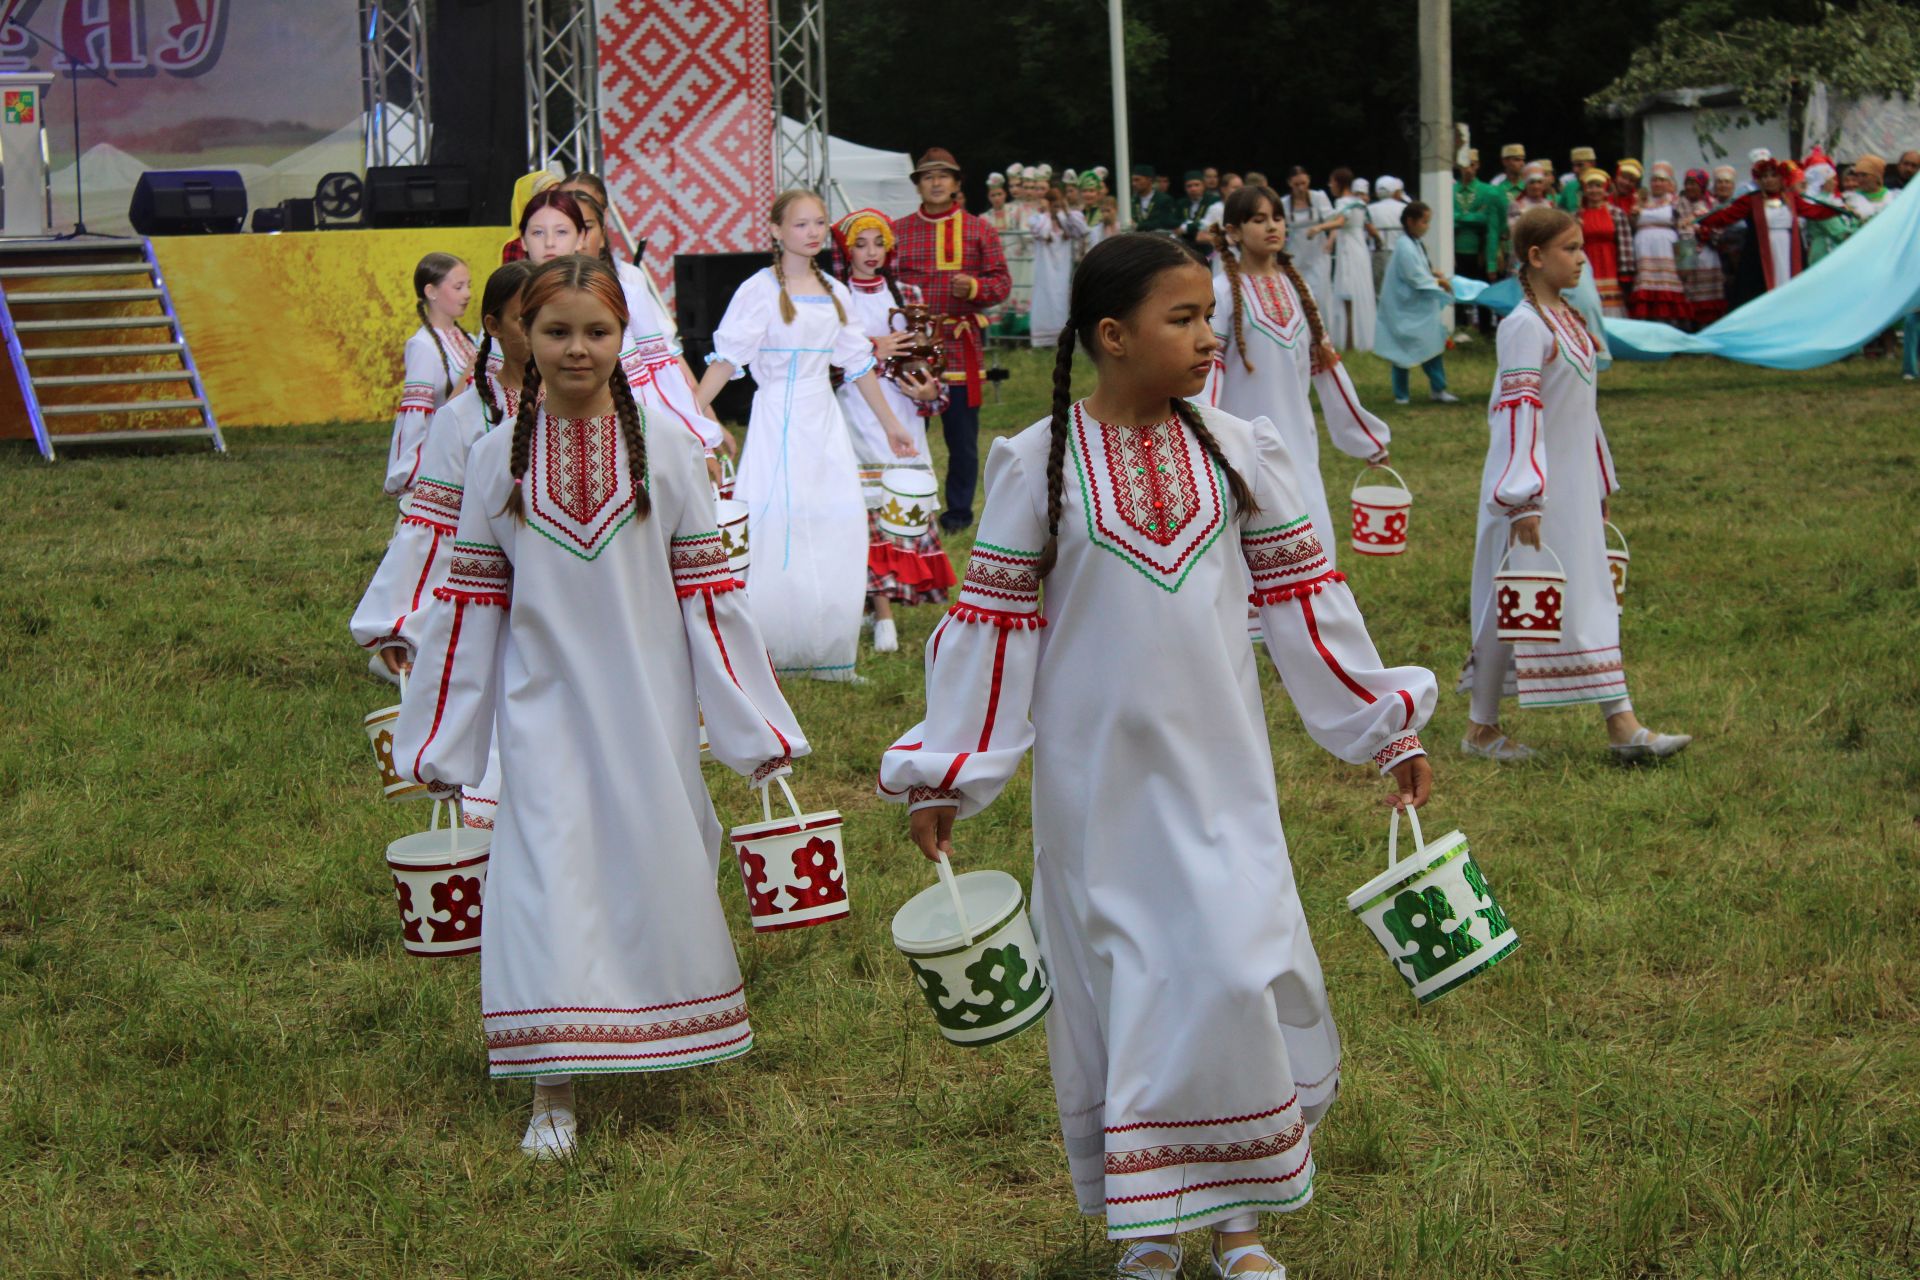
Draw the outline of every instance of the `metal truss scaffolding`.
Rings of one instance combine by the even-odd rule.
[[[829,189],[825,0],[770,0],[773,84],[775,171],[779,189],[804,188],[825,194]],[[798,128],[785,128],[782,117],[793,119]]]
[[[523,19],[527,73],[525,84],[527,112],[529,170],[556,163],[565,171],[601,172],[603,152],[598,109],[597,23],[592,0],[524,0]]]
[[[368,166],[426,164],[429,159],[430,100],[427,58],[427,25],[423,0],[359,0],[362,59],[364,152]]]

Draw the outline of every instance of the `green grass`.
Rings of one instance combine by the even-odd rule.
[[[568,1169],[530,1167],[517,1153],[527,1087],[489,1084],[478,1032],[476,963],[405,958],[380,851],[426,812],[380,803],[359,717],[384,701],[345,632],[393,517],[376,484],[388,430],[372,425],[232,432],[230,457],[160,451],[41,462],[21,449],[0,457],[0,646],[8,733],[0,744],[0,1240],[8,1276],[1103,1276],[1112,1251],[1072,1205],[1039,1033],[973,1053],[942,1044],[887,937],[890,911],[930,878],[870,785],[878,749],[918,717],[926,608],[906,613],[904,653],[862,660],[870,685],[789,688],[817,751],[797,777],[803,799],[847,811],[854,919],[759,940],[746,931],[738,881],[724,876],[759,1040],[753,1054],[710,1070],[582,1082],[584,1155]],[[1698,736],[1670,768],[1612,768],[1592,708],[1512,716],[1543,759],[1505,770],[1457,757],[1466,701],[1448,692],[1427,735],[1439,774],[1429,827],[1464,828],[1525,942],[1511,962],[1420,1010],[1342,903],[1383,861],[1382,783],[1313,748],[1266,671],[1282,807],[1346,1049],[1344,1094],[1320,1132],[1316,1202],[1268,1231],[1295,1280],[1341,1277],[1910,1276],[1920,1269],[1920,791],[1915,393],[1878,361],[1794,375],[1701,361],[1614,370],[1600,401],[1626,488],[1614,510],[1634,549],[1624,636],[1635,703],[1649,724]],[[1450,690],[1463,653],[1489,348],[1479,343],[1449,361],[1466,406],[1393,411],[1395,462],[1417,493],[1409,555],[1344,564],[1385,656],[1430,665]],[[964,861],[1028,873],[1025,775],[991,812],[961,828]],[[1041,415],[1049,362],[1022,354],[988,425],[1010,431]],[[710,771],[723,821],[750,817],[743,783]],[[1363,397],[1391,411],[1382,366],[1357,359]],[[1336,455],[1324,467],[1336,513],[1357,465]]]

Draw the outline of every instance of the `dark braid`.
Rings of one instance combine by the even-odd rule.
[[[1243,288],[1239,266],[1235,255],[1228,243],[1223,226],[1217,222],[1210,230],[1230,285],[1232,334],[1235,348],[1247,373],[1254,372],[1244,333],[1244,313]]]
[[[448,354],[439,333],[431,321],[425,299],[421,298],[416,301],[416,310],[423,326],[429,334],[441,359],[446,380],[446,394],[451,395],[454,388],[454,379]]]
[[[636,520],[644,521],[650,513],[645,413],[637,402],[623,369],[617,363],[608,380],[620,428],[629,454],[629,471],[634,491],[633,500]]]
[[[1053,380],[1047,476],[1047,537],[1036,568],[1037,576],[1044,578],[1052,571],[1057,559],[1059,526],[1061,521],[1064,487],[1064,461],[1072,402],[1071,385],[1073,354],[1076,341],[1075,319],[1070,315],[1059,336]]]
[[[513,482],[501,514],[509,514],[523,524],[526,517],[521,484],[529,469],[532,441],[537,415],[536,407],[542,377],[531,355],[528,360],[511,443],[509,469]]]
[[[483,337],[476,356],[473,381],[481,396],[483,417],[491,426],[498,426],[504,415],[504,409],[500,403],[496,403],[495,390],[490,384],[488,369],[493,343],[492,332],[483,331]]]
[[[1186,399],[1175,395],[1171,400],[1173,413],[1194,435],[1209,456],[1223,473],[1240,518],[1244,519],[1259,513],[1260,509],[1249,484],[1227,459],[1214,436],[1205,424],[1203,415]]]
[[[1292,284],[1308,320],[1312,348],[1317,352],[1327,341],[1323,322],[1314,298],[1294,264],[1290,253],[1282,249],[1274,254],[1275,259]]]
[[[904,307],[906,304],[897,282],[890,260],[883,262],[878,273],[885,282],[896,307]]]

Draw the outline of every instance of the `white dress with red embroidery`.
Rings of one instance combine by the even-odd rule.
[[[1339,525],[1332,520],[1319,464],[1319,439],[1308,389],[1317,394],[1330,439],[1342,453],[1366,461],[1387,453],[1392,438],[1388,425],[1364,408],[1343,362],[1319,374],[1311,373],[1311,330],[1296,292],[1286,274],[1242,275],[1242,327],[1247,345],[1244,353],[1234,339],[1232,285],[1225,274],[1214,277],[1215,310],[1211,325],[1221,345],[1207,384],[1198,400],[1245,420],[1266,417],[1274,423],[1299,473],[1294,478],[1332,565],[1336,559],[1336,545],[1347,537],[1346,511]],[[1254,365],[1249,373],[1242,355]]]
[[[700,412],[694,386],[689,380],[676,332],[665,316],[639,265],[617,261],[615,266],[630,313],[621,362],[643,410],[650,416],[658,414],[678,424],[700,442],[705,452],[712,452],[722,444],[720,425]]]
[[[411,489],[419,469],[421,452],[432,416],[467,385],[477,348],[470,336],[458,329],[438,330],[438,344],[434,332],[422,325],[405,343],[403,385],[397,410],[383,488],[388,495],[401,499]]]
[[[939,540],[935,524],[930,524],[928,532],[909,546],[879,531],[875,511],[882,503],[881,476],[890,469],[915,469],[932,475],[933,465],[927,442],[924,407],[883,374],[880,379],[881,390],[898,421],[912,437],[917,451],[910,459],[895,455],[880,423],[856,385],[843,381],[836,394],[851,434],[869,525],[867,590],[906,604],[942,602],[957,578]],[[904,329],[906,318],[888,315],[898,305],[884,278],[849,280],[850,318],[870,339]],[[922,296],[917,287],[899,284],[902,303],[918,304]]]
[[[778,285],[770,267],[752,276],[737,289],[715,333],[713,359],[731,363],[736,377],[750,367],[757,385],[734,493],[748,506],[751,563],[746,576],[753,615],[781,673],[843,680],[853,677],[865,597],[868,537],[852,439],[829,378],[829,367],[839,367],[851,382],[875,367],[872,344],[852,318],[850,293],[837,279],[829,282],[834,295],[795,295],[793,321],[781,318]],[[849,316],[842,324],[833,302],[836,297]]]
[[[698,720],[703,709],[714,757],[742,775],[770,776],[809,749],[777,685],[716,531],[712,493],[697,444],[675,423],[648,427],[650,515],[637,520],[626,451],[615,418],[563,421],[544,414],[535,428],[523,487],[526,524],[506,514],[512,427],[488,433],[472,448],[449,571],[418,631],[418,659],[396,732],[396,759],[437,791],[478,781],[494,731],[510,792],[496,819],[486,895],[481,971],[482,1018],[492,1075],[663,1070],[737,1056],[752,1044],[739,970],[717,890],[718,828],[699,768]]]
[[[1562,311],[1544,315],[1525,302],[1501,323],[1497,338],[1498,370],[1489,404],[1490,448],[1482,476],[1481,505],[1472,582],[1472,636],[1495,624],[1494,576],[1509,550],[1510,522],[1525,515],[1541,515],[1541,541],[1557,556],[1567,575],[1560,643],[1511,645],[1505,694],[1518,694],[1522,706],[1547,706],[1615,700],[1627,696],[1616,607],[1600,503],[1618,488],[1610,451],[1597,412],[1594,345],[1581,320]],[[1519,566],[1553,568],[1550,556],[1516,545],[1512,557]],[[1470,692],[1473,677],[1471,653],[1457,687]]]
[[[1034,924],[1055,993],[1047,1028],[1057,1101],[1074,1184],[1084,1213],[1105,1215],[1112,1237],[1167,1234],[1251,1211],[1296,1209],[1311,1196],[1310,1132],[1336,1094],[1340,1045],[1288,857],[1254,652],[1245,625],[1252,577],[1270,651],[1312,738],[1343,760],[1386,768],[1422,751],[1417,735],[1436,699],[1430,671],[1382,666],[1342,576],[1334,572],[1293,480],[1297,468],[1273,426],[1199,409],[1226,458],[1252,485],[1260,514],[1235,511],[1224,479],[1185,426],[1109,427],[1076,406],[1068,445],[1056,565],[1042,586],[1035,568],[1046,539],[1048,422],[995,442],[989,456],[986,506],[959,598],[927,643],[927,717],[886,751],[880,770],[880,793],[915,807],[956,804],[963,819],[982,811],[1033,748]]]

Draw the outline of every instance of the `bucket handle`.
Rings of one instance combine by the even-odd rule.
[[[967,915],[957,881],[946,853],[941,853],[938,858],[936,864],[941,882],[946,889],[959,921],[961,932],[968,948],[974,944],[975,936]]]
[[[791,810],[792,814],[796,819],[802,817],[802,812],[788,783],[785,776],[781,775],[772,780],[778,784]],[[766,784],[759,787],[763,809],[763,821],[768,822],[773,820],[771,800],[771,784]]]
[[[1396,470],[1384,463],[1369,464],[1357,477],[1350,489],[1350,497],[1352,491],[1357,489],[1370,472],[1376,470],[1382,470],[1393,476],[1400,486],[1402,490],[1408,494],[1409,500],[1413,496],[1410,488]]]
[[[1620,551],[1630,554],[1630,548],[1623,532],[1614,524],[1610,521],[1605,521],[1604,527],[1618,537],[1620,542]]]
[[[1389,859],[1388,867],[1390,871],[1396,867],[1399,861],[1397,857],[1397,843],[1400,820],[1403,810],[1410,821],[1415,849],[1414,857],[1418,857],[1425,852],[1425,844],[1416,810],[1409,807],[1395,806],[1392,811],[1390,826],[1388,855]]]
[[[1548,543],[1543,540],[1539,549],[1551,557],[1560,573],[1564,578],[1565,574],[1564,565]],[[1506,569],[1517,544],[1510,544],[1502,558],[1496,570],[1496,574]]]

